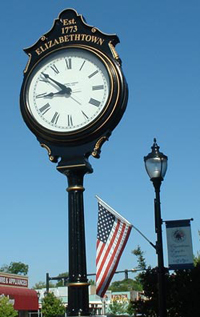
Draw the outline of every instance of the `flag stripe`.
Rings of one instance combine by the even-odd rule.
[[[115,229],[116,231],[117,234],[117,230],[116,229],[118,229],[119,225],[117,222],[115,222],[113,228],[112,227],[112,232],[109,237],[105,245],[103,242],[102,247],[101,251],[100,249],[101,254],[100,252],[100,257],[98,257],[98,262],[102,262],[102,260],[104,257],[107,250],[107,248],[111,249],[113,242],[114,244],[115,234]],[[116,227],[117,225],[117,228]]]
[[[125,233],[126,226],[127,225],[123,224],[123,229],[117,244],[114,251],[113,252],[112,256],[106,266],[105,270],[103,271],[103,275],[100,281],[99,282],[97,278],[98,284],[97,290],[101,291],[101,288],[105,289],[105,285],[109,284],[112,278],[115,271],[124,248],[127,241],[126,236],[126,231]],[[110,274],[108,274],[109,272],[110,270]]]
[[[121,250],[118,258],[112,271],[113,271],[113,274],[110,274],[110,276],[108,276],[107,280],[104,284],[104,285],[101,286],[101,290],[99,286],[98,290],[99,288],[98,294],[99,292],[99,296],[103,297],[106,291],[109,286],[111,280],[115,272],[117,267],[122,253],[124,249],[128,239],[131,231],[131,226],[128,230],[128,234],[126,238],[123,246]]]
[[[112,239],[110,244],[109,244],[105,254],[104,255],[101,262],[101,267],[99,267],[100,270],[102,270],[102,264],[104,264],[104,262],[107,266],[108,264],[108,263],[113,255],[115,251],[116,245],[118,242],[120,238],[119,233],[119,231],[115,233],[115,237],[113,234],[113,239]],[[111,254],[110,250],[112,246],[112,251],[113,251]],[[119,221],[118,223],[118,228],[119,226]],[[98,269],[98,265],[97,268]],[[119,235],[116,235],[117,234]]]
[[[108,267],[109,269],[109,263],[111,259],[111,257],[114,251],[114,248],[112,252],[111,253],[109,249],[108,248],[99,266],[97,264],[97,271],[98,273],[99,271],[99,275],[97,272],[96,280],[97,280],[97,284],[99,284],[102,279],[104,279],[105,272]]]
[[[101,254],[102,247],[106,246],[104,245],[106,244],[102,244],[104,243],[99,240],[97,240],[97,256],[96,261],[99,261],[99,257]]]
[[[110,242],[109,238],[107,242],[105,245],[102,241],[101,243],[101,247],[98,254],[97,253],[97,258],[96,260],[97,264],[97,268],[99,268],[101,262],[102,262],[106,252],[107,248],[109,248],[109,245],[111,248],[111,243],[113,243],[112,239]],[[114,235],[113,238],[114,240]]]
[[[117,213],[110,207],[105,203],[102,200],[98,199],[99,212],[98,219],[98,230],[96,248],[96,292],[99,296],[103,297],[107,289],[119,262],[121,256],[126,244],[132,228],[132,226],[127,220]]]
[[[102,270],[104,263],[105,259],[106,260],[110,253],[110,251],[113,246],[116,236],[118,233],[118,229],[120,224],[118,220],[116,228],[111,240],[107,245],[107,249],[105,244],[104,251],[101,255],[100,260],[97,264],[97,268],[100,272]],[[100,261],[100,265],[99,263]],[[98,275],[97,276],[98,278]]]
[[[115,258],[116,254],[117,256],[119,252],[119,248],[118,248],[120,244],[123,237],[123,235],[125,228],[125,224],[123,224],[122,232],[120,233],[120,237],[118,238],[117,243],[114,250],[113,251],[113,252],[110,257],[108,263],[107,261],[106,266],[103,272],[103,275],[100,282],[99,283],[98,287],[101,288],[101,286],[104,280],[106,280],[106,279],[108,275],[108,271],[114,266],[115,262],[113,262]],[[109,250],[108,249],[105,255],[106,259],[107,258]],[[98,276],[97,279],[98,281]]]

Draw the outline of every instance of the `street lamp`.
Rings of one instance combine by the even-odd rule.
[[[148,154],[148,155],[144,157],[145,167],[148,174],[154,186],[155,190],[155,198],[154,202],[155,212],[155,231],[157,235],[156,247],[156,251],[158,260],[158,301],[159,317],[167,317],[166,308],[165,285],[165,272],[163,256],[162,228],[161,210],[160,205],[160,187],[166,173],[167,169],[167,160],[168,160],[167,156],[160,152],[159,151],[159,147],[156,142],[155,138],[152,148],[152,152]]]

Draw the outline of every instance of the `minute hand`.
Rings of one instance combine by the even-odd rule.
[[[71,92],[71,88],[67,87],[64,85],[55,80],[48,75],[49,74],[42,73],[45,78],[50,80],[54,83],[60,88],[62,89],[62,91],[68,94],[72,93]]]

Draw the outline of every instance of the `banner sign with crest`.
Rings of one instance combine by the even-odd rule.
[[[166,221],[167,244],[168,250],[168,261],[169,269],[173,270],[180,269],[186,269],[193,268],[193,252],[191,232],[190,220],[175,220],[173,221]]]

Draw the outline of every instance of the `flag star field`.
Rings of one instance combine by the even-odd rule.
[[[115,219],[114,215],[113,215],[109,212],[100,204],[99,205],[99,214],[98,227],[97,238],[105,244],[109,236],[114,223]]]

